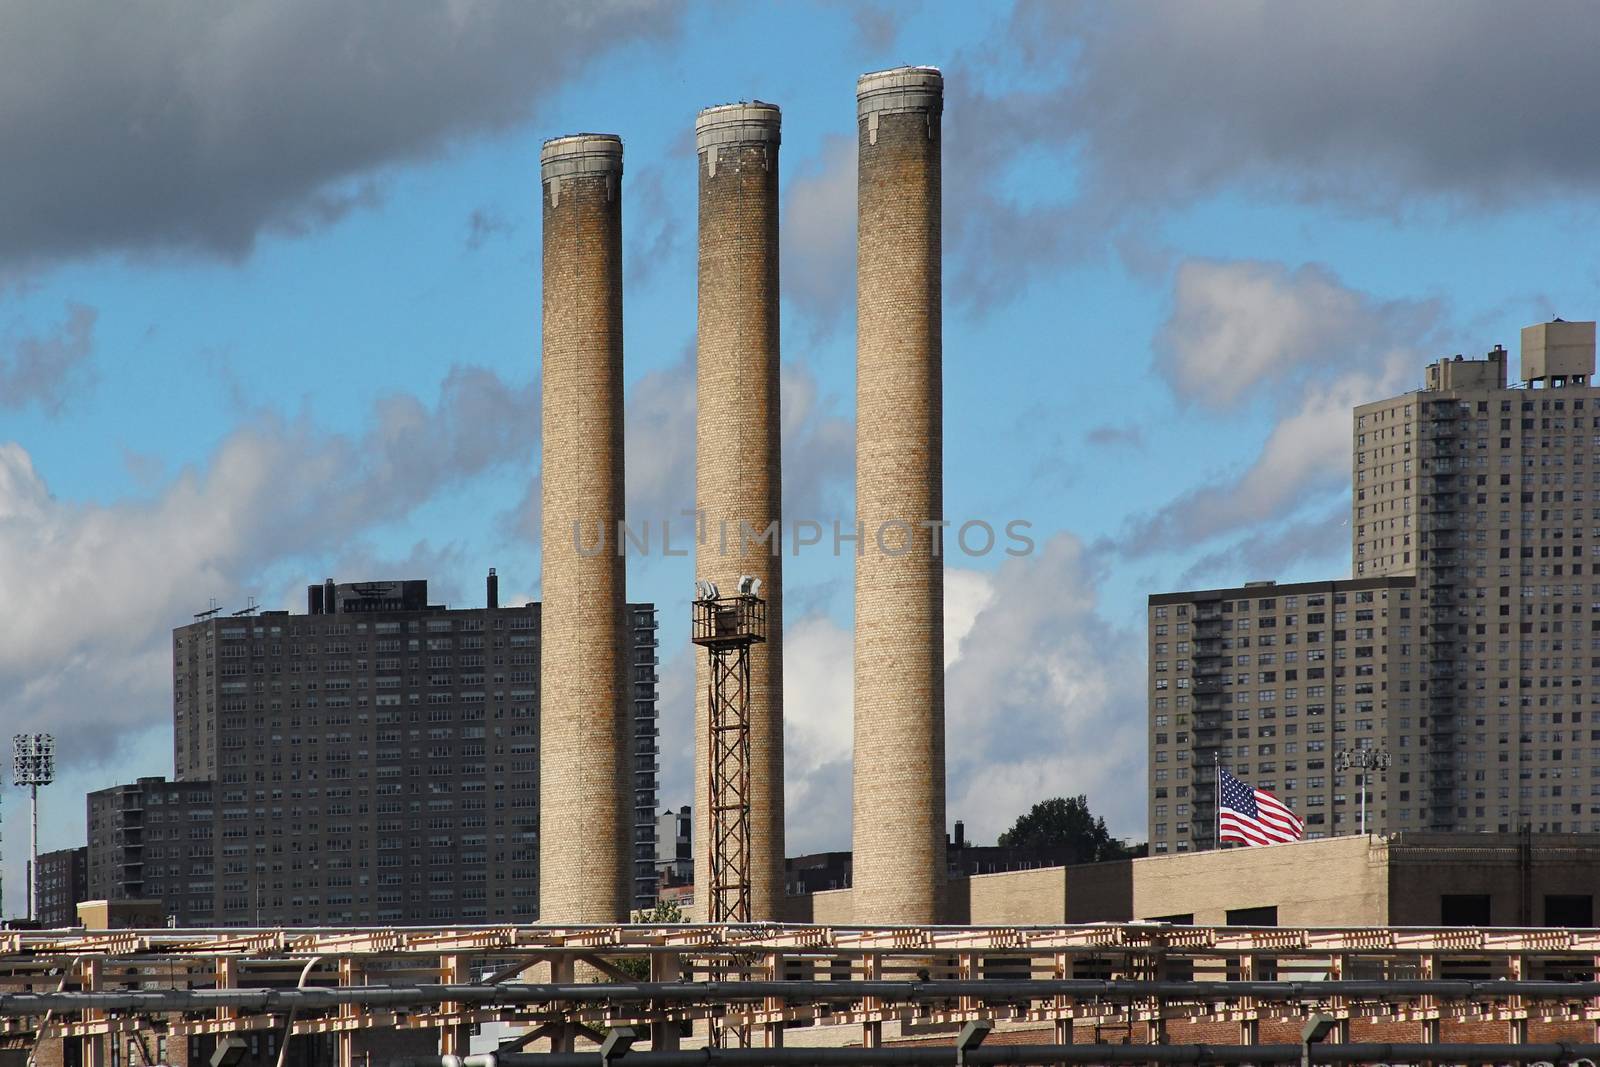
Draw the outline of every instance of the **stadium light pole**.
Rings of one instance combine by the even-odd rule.
[[[1367,833],[1366,804],[1367,789],[1370,779],[1370,772],[1374,770],[1385,771],[1389,768],[1391,761],[1390,755],[1386,750],[1364,749],[1351,750],[1345,749],[1335,754],[1335,770],[1342,771],[1356,770],[1358,786],[1360,793],[1360,832],[1364,837]]]
[[[38,786],[52,784],[54,774],[54,740],[52,734],[14,734],[13,782],[17,785],[26,785],[30,788],[31,811],[30,862],[27,883],[27,916],[29,920],[37,920],[38,894]]]

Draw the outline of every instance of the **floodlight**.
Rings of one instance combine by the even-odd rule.
[[[624,1058],[638,1038],[637,1032],[632,1027],[616,1027],[608,1032],[600,1048],[600,1056],[603,1067],[608,1067],[614,1061]]]
[[[210,1067],[236,1067],[244,1058],[248,1050],[248,1045],[244,1040],[238,1037],[229,1036],[219,1040],[214,1051],[209,1060]]]
[[[986,1019],[971,1020],[964,1025],[958,1036],[956,1044],[956,1067],[965,1067],[967,1053],[981,1045],[993,1028],[993,1022]]]

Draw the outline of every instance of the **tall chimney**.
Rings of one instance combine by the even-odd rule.
[[[614,135],[583,134],[546,141],[541,154],[543,217],[542,619],[540,789],[540,920],[573,923],[626,921],[632,898],[632,777],[626,764],[628,690],[624,652],[625,595],[624,560],[617,550],[617,525],[624,516],[621,219],[622,142]]]
[[[499,605],[499,598],[498,579],[495,568],[490,567],[486,580],[486,607],[490,609],[497,609]]]
[[[329,577],[324,581],[323,614],[337,614],[336,584],[333,578]]]
[[[781,641],[781,545],[775,540],[756,543],[770,525],[781,522],[779,267],[779,179],[780,109],[773,105],[756,102],[707,108],[697,118],[699,213],[697,391],[697,506],[703,512],[707,536],[697,543],[695,574],[732,593],[741,574],[759,578],[767,609],[767,640],[751,647],[750,734],[750,919],[779,921],[784,898],[784,789]],[[711,896],[711,827],[707,703],[697,698],[695,780],[695,901],[703,916]],[[710,683],[707,663],[697,662],[697,694],[705,694]]]
[[[858,924],[930,924],[940,921],[945,874],[945,751],[943,652],[943,577],[938,528],[928,525],[942,519],[941,278],[941,149],[942,75],[932,67],[906,67],[863,75],[858,82],[857,520],[862,524],[862,550],[856,561],[854,671],[853,919]]]

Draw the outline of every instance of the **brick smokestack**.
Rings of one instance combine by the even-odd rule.
[[[945,879],[945,742],[943,652],[943,571],[937,530],[921,524],[942,519],[941,253],[941,151],[942,75],[931,67],[908,67],[862,75],[858,82],[857,518],[862,528],[862,551],[855,564],[853,918],[857,924],[926,924],[940,921]]]
[[[627,764],[628,690],[625,653],[625,562],[616,549],[617,523],[624,517],[624,461],[621,218],[622,143],[613,135],[582,134],[547,141],[541,150],[543,241],[541,744],[540,749],[540,920],[574,923],[626,921],[632,898],[632,777]]]
[[[777,106],[757,102],[708,108],[698,115],[699,263],[697,375],[697,505],[705,516],[707,538],[696,546],[696,576],[714,581],[724,593],[734,592],[740,574],[757,576],[767,607],[767,640],[751,649],[750,739],[751,749],[751,920],[781,920],[784,891],[781,551],[775,542],[747,547],[741,524],[758,536],[780,518],[779,152],[781,115]],[[696,910],[707,916],[711,889],[708,728],[708,667],[702,659],[697,665],[694,862]]]

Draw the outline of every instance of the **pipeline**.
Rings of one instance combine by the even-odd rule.
[[[327,1010],[349,1005],[401,1008],[450,1002],[469,1004],[601,1004],[644,1001],[663,1003],[716,1003],[766,1000],[836,1002],[873,998],[892,1003],[934,1003],[965,997],[992,1002],[1018,1002],[1059,996],[1091,1001],[1130,1002],[1155,998],[1198,1001],[1249,998],[1271,1001],[1318,1001],[1336,997],[1358,1000],[1392,1000],[1428,996],[1449,1000],[1496,1000],[1511,997],[1565,1001],[1600,997],[1600,981],[1569,982],[1520,980],[1141,981],[1054,979],[1046,980],[818,981],[778,981],[555,984],[422,984],[402,986],[72,991],[0,994],[0,1017],[22,1017],[84,1010],[158,1013],[230,1009],[258,1012]]]
[[[712,1048],[676,1051],[632,1051],[604,1062],[600,1053],[495,1053],[454,1057],[419,1057],[404,1061],[405,1067],[775,1067],[947,1067],[954,1064],[1104,1064],[1149,1063],[1177,1065],[1226,1065],[1300,1063],[1303,1049],[1301,1045],[1165,1045],[984,1045],[958,1053],[955,1046]],[[1600,1059],[1600,1044],[1560,1043],[1534,1044],[1408,1043],[1321,1044],[1310,1046],[1310,1062],[1329,1064],[1463,1063],[1572,1064]]]

